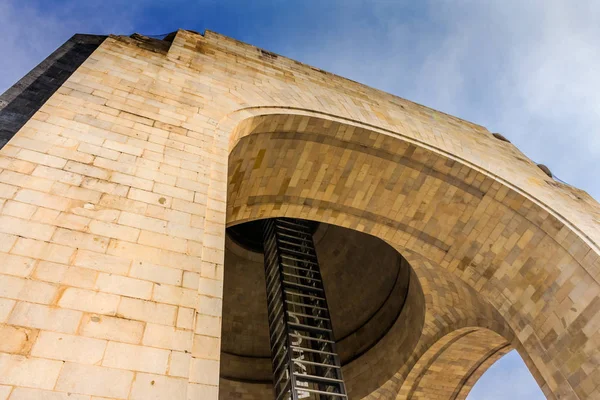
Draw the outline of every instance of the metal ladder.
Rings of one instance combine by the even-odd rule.
[[[264,221],[264,257],[274,390],[276,400],[297,400],[301,399],[328,400],[348,399],[342,375],[340,360],[337,354],[325,293],[313,240],[309,226],[301,220],[277,218]]]

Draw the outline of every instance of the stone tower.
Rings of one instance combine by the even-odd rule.
[[[483,372],[508,350],[517,349],[549,399],[600,399],[600,207],[587,193],[556,181],[500,135],[488,132],[485,128],[212,32],[202,34],[181,30],[159,40],[142,37],[76,35],[0,97],[0,329],[0,399],[100,400],[105,399],[273,399],[273,375],[269,345],[269,324],[261,236],[256,220],[308,221],[318,257],[347,394],[350,399],[463,399]]]

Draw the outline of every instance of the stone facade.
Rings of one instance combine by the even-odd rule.
[[[219,367],[226,226],[261,218],[283,216],[316,220],[377,236],[398,250],[412,266],[411,285],[402,317],[379,343],[344,369],[352,399],[463,399],[481,372],[509,349],[517,348],[548,398],[589,399],[600,398],[600,206],[584,192],[554,181],[509,142],[499,140],[482,127],[211,32],[202,35],[182,29],[165,41],[115,36],[107,37],[17,131],[0,152],[0,338],[0,400],[212,399],[232,399],[266,398],[268,387],[220,378]],[[17,97],[12,96],[3,107],[5,111]]]

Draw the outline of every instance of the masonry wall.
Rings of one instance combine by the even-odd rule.
[[[27,79],[20,92],[6,95],[8,103],[0,112],[5,134],[21,129],[0,152],[0,261],[0,399],[50,398],[55,399],[86,399],[217,398],[224,220],[224,197],[209,199],[210,160],[212,156],[212,133],[203,131],[211,124],[195,123],[192,130],[182,126],[199,108],[164,98],[149,87],[166,62],[167,43],[150,46],[142,41],[112,39],[86,58],[99,44],[76,46],[62,53],[35,79]],[[163,85],[170,87],[177,74],[172,72]]]

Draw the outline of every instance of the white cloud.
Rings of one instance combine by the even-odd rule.
[[[526,154],[536,161],[549,165],[552,171],[566,181],[600,198],[600,186],[597,182],[600,175],[600,95],[600,25],[596,22],[600,11],[600,2],[589,0],[570,2],[559,0],[536,0],[524,2],[518,0],[478,1],[431,0],[421,3],[422,9],[415,11],[415,7],[407,11],[406,2],[374,2],[368,20],[359,15],[363,2],[345,3],[337,18],[317,28],[300,42],[278,43],[286,54],[347,77],[483,125],[492,131],[501,132]]]

